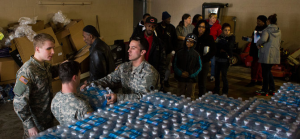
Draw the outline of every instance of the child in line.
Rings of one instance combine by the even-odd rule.
[[[175,57],[174,58],[174,66],[175,78],[179,81],[178,84],[179,91],[177,94],[178,96],[183,95],[187,96],[185,97],[191,97],[194,101],[195,97],[194,95],[195,89],[195,87],[198,79],[198,75],[202,68],[202,66],[200,56],[196,50],[194,49],[196,45],[197,37],[195,34],[191,33],[185,37],[184,43],[184,47],[176,53]]]

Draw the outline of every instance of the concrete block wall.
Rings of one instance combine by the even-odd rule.
[[[300,2],[299,0],[288,0],[284,1],[280,0],[225,0],[148,0],[148,11],[150,14],[158,19],[158,21],[161,21],[161,15],[163,11],[167,11],[172,15],[171,23],[176,27],[181,19],[181,16],[185,13],[189,13],[192,17],[196,14],[202,14],[202,5],[204,2],[213,3],[229,3],[230,6],[224,10],[224,15],[237,17],[236,34],[236,39],[239,43],[240,48],[241,47],[245,46],[246,42],[242,41],[241,36],[250,36],[256,25],[256,20],[257,16],[262,14],[268,16],[275,13],[277,14],[278,21],[278,25],[282,32],[282,40],[286,41],[284,42],[283,46],[290,49],[292,51],[300,47],[299,39],[300,35],[300,14],[299,10]]]
[[[64,5],[38,5],[38,1],[45,1],[43,0],[0,0],[0,27],[4,27],[8,24],[13,22],[17,22],[20,17],[29,17],[31,18],[37,16],[39,20],[44,20],[45,24],[49,21],[54,14],[60,10],[70,19],[83,19],[85,25],[92,25],[96,27],[96,14],[98,16],[100,31],[101,36],[104,37],[104,41],[109,44],[113,44],[113,41],[117,39],[124,39],[124,41],[128,41],[132,33],[133,27],[133,0],[47,0],[49,1],[70,2],[78,1],[82,2],[86,1],[90,1],[93,3],[90,5]]]

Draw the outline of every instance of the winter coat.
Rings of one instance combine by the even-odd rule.
[[[165,50],[166,54],[170,54],[172,51],[176,49],[177,45],[177,36],[175,27],[171,24],[166,25],[166,27],[164,28],[162,27],[162,23],[158,23],[158,26],[157,24],[156,30],[158,38],[159,38],[164,42]]]
[[[199,54],[201,58],[202,62],[202,63],[206,63],[209,62],[212,57],[215,56],[216,48],[214,40],[212,36],[207,33],[204,33],[202,36],[198,37],[197,41],[197,45],[195,49]],[[202,55],[204,54],[204,47],[207,46],[209,47],[209,51],[206,55]]]
[[[218,36],[222,33],[222,29],[221,24],[220,26],[218,19],[212,26],[211,28],[210,26],[210,35],[213,36],[214,40],[216,40]],[[206,21],[209,23],[209,20]]]
[[[262,45],[263,47],[259,49],[259,63],[270,64],[280,64],[280,52],[281,36],[281,32],[277,25],[273,24],[270,24],[268,27],[263,30],[261,37],[257,42],[256,45],[258,46]]]
[[[227,58],[232,57],[232,50],[234,46],[235,40],[235,36],[232,34],[228,35],[230,36],[224,36],[226,35],[222,34],[216,39],[216,56],[215,54],[216,59],[229,59]],[[222,49],[226,52],[221,52],[221,50]]]
[[[174,67],[174,75],[176,79],[180,82],[190,82],[197,83],[198,79],[198,75],[202,68],[202,65],[200,56],[198,52],[194,49],[196,47],[196,43],[192,48],[188,49],[186,45],[186,39],[184,42],[184,48],[179,50],[178,51],[175,55],[173,63],[174,64],[173,69]],[[189,73],[189,77],[188,78],[184,78],[180,76],[183,74],[181,73],[185,71]]]
[[[99,38],[96,38],[96,39],[93,43],[90,48],[90,76],[89,80],[91,81],[99,79],[104,77],[113,71],[114,71],[115,67],[114,60],[109,46]]]
[[[255,58],[258,58],[258,48],[257,47],[255,42],[254,44],[254,40],[253,36],[254,38],[254,33],[252,33],[252,40],[250,48],[249,55]],[[255,30],[259,32],[263,32],[261,31],[263,30],[268,26],[266,25],[265,25],[261,27],[260,26],[256,26]]]

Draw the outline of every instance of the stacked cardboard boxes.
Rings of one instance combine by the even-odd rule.
[[[38,20],[36,24],[30,25],[36,33],[45,33],[49,34],[54,38],[55,42],[55,47],[54,49],[55,53],[51,61],[48,61],[52,64],[58,64],[66,60],[70,55],[75,54],[79,49],[81,53],[75,56],[75,61],[81,62],[82,73],[89,71],[89,62],[88,58],[89,54],[88,47],[84,47],[86,44],[83,40],[82,35],[82,31],[84,27],[83,21],[79,19],[70,21],[72,22],[64,27],[62,24],[54,24],[50,22],[44,25],[44,21],[40,21]],[[30,56],[34,55],[34,50],[33,43],[25,37],[21,37],[19,38],[14,38],[11,42],[11,48],[10,53],[12,56],[12,58],[0,58],[0,84],[9,83],[14,83],[16,79],[16,74],[21,65],[25,62],[30,59]],[[60,91],[61,87],[61,81],[57,79],[52,82],[54,92]],[[13,23],[7,26],[12,27],[17,24]],[[84,48],[84,50],[80,49]]]

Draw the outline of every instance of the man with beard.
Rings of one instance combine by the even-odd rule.
[[[145,22],[145,31],[142,32],[142,34],[136,34],[133,36],[143,37],[148,41],[149,45],[149,47],[146,54],[145,55],[145,60],[147,61],[159,72],[160,76],[160,80],[161,86],[160,90],[164,91],[163,90],[163,83],[165,75],[166,56],[163,44],[160,39],[156,36],[154,35],[154,31],[157,24],[157,19],[154,17],[148,17]]]
[[[158,24],[155,30],[156,30],[158,38],[160,38],[163,42],[165,47],[166,59],[166,65],[165,69],[166,69],[164,80],[164,86],[166,87],[170,87],[168,80],[170,75],[170,68],[171,64],[172,54],[171,52],[176,49],[177,43],[177,36],[175,27],[171,24],[170,23],[171,19],[171,15],[166,11],[162,13],[162,22],[158,23]]]
[[[104,77],[113,71],[114,71],[115,66],[114,61],[110,48],[105,42],[98,38],[101,37],[95,27],[91,25],[87,25],[83,30],[83,37],[86,44],[92,46],[89,48],[90,54],[90,76],[89,81],[91,81],[99,79]]]

